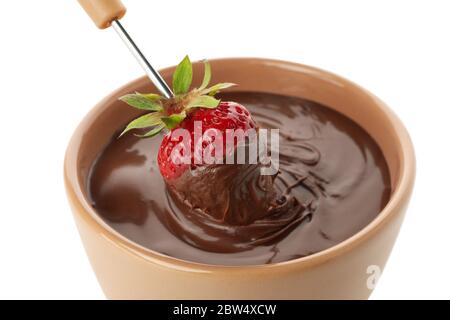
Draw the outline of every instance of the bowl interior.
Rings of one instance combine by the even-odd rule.
[[[213,82],[233,82],[239,84],[233,91],[249,91],[274,93],[303,98],[317,102],[329,107],[352,119],[367,131],[379,145],[388,164],[393,192],[390,203],[397,193],[403,192],[399,188],[413,183],[404,179],[414,179],[406,175],[414,169],[414,157],[408,134],[396,116],[377,98],[360,87],[340,77],[318,69],[297,64],[273,60],[245,59],[223,59],[211,61],[213,72]],[[139,111],[126,107],[117,98],[127,93],[136,91],[145,92],[157,92],[146,78],[141,78],[121,88],[106,98],[93,109],[77,130],[71,142],[66,159],[66,169],[76,174],[75,191],[85,207],[89,206],[87,200],[87,187],[89,171],[96,158],[114,134],[130,120],[138,115]],[[199,64],[194,64],[194,79],[202,79],[203,67]],[[173,68],[162,70],[162,75],[170,82]]]

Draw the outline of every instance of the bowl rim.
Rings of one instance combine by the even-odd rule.
[[[224,62],[280,65],[305,72],[322,75],[354,88],[372,98],[375,104],[386,116],[390,121],[401,147],[399,169],[396,186],[387,204],[375,219],[354,235],[331,247],[308,256],[286,261],[269,264],[247,265],[238,266],[234,265],[216,265],[190,261],[166,255],[138,244],[122,235],[107,224],[90,205],[83,193],[78,176],[77,164],[79,141],[89,121],[95,113],[105,107],[105,103],[118,94],[146,80],[145,76],[136,79],[120,87],[101,100],[83,119],[75,131],[68,145],[64,161],[64,179],[67,195],[72,205],[76,206],[78,210],[73,210],[75,215],[77,214],[99,234],[121,249],[137,257],[158,265],[173,269],[192,272],[208,273],[253,272],[251,273],[271,272],[276,269],[280,271],[304,269],[324,263],[345,253],[371,238],[400,211],[401,207],[407,202],[412,192],[415,176],[415,157],[412,142],[406,129],[400,120],[386,104],[367,90],[347,79],[328,71],[298,63],[273,59],[245,57],[247,58],[221,58],[209,60],[214,63],[226,63]],[[161,73],[166,73],[172,71],[174,67],[161,69]]]

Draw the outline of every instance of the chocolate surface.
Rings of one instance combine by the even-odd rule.
[[[161,137],[142,140],[130,134],[118,140],[114,136],[93,166],[88,186],[92,205],[109,225],[128,238],[148,248],[173,257],[203,263],[223,265],[243,265],[273,263],[303,257],[328,248],[352,236],[375,218],[389,200],[391,190],[388,168],[380,150],[367,133],[351,120],[321,105],[296,98],[260,93],[222,93],[222,100],[239,102],[248,108],[261,128],[280,128],[280,173],[275,176],[266,176],[262,181],[255,165],[219,165],[201,173],[203,180],[182,179],[175,192],[166,186],[159,172],[156,158]],[[189,189],[191,202],[203,204],[209,210],[186,204],[184,200]],[[209,186],[208,192],[201,191]],[[207,193],[211,199],[204,198]]]

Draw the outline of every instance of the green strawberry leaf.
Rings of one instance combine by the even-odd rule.
[[[189,109],[194,108],[206,108],[213,109],[217,107],[219,105],[220,101],[211,96],[200,96],[193,98],[188,104],[187,108]]]
[[[192,64],[188,56],[187,55],[177,67],[174,73],[173,78],[173,90],[176,95],[184,94],[188,92],[192,82],[193,73]]]
[[[220,83],[218,84],[212,86],[212,87],[202,90],[201,93],[203,95],[208,95],[213,96],[223,89],[226,89],[237,85],[233,83]]]
[[[171,130],[178,126],[186,117],[186,113],[184,111],[182,112],[177,114],[173,114],[167,117],[162,117],[161,120],[169,130]]]
[[[136,135],[137,137],[142,138],[150,138],[155,136],[161,132],[165,127],[165,125],[163,124],[161,124],[149,131],[143,135]]]
[[[152,93],[144,94],[137,92],[135,93],[146,98],[153,101],[157,101],[165,99],[165,97],[161,96],[162,95]]]
[[[119,99],[131,106],[138,109],[150,111],[161,111],[164,109],[159,101],[147,98],[145,95],[139,94],[127,94]]]
[[[161,117],[164,116],[159,112],[156,112],[152,113],[146,114],[130,122],[125,129],[120,135],[119,137],[123,136],[123,135],[131,130],[136,129],[138,129],[150,127],[158,125],[161,125],[162,123]]]
[[[211,78],[211,67],[210,63],[206,60],[204,60],[204,77],[201,85],[199,89],[201,91],[205,89],[206,89],[210,82]]]

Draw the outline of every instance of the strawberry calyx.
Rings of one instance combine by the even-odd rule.
[[[219,105],[221,101],[213,97],[222,90],[236,85],[232,83],[219,83],[209,87],[211,76],[211,67],[208,61],[204,59],[204,75],[202,83],[200,87],[190,90],[193,76],[193,70],[192,63],[187,55],[177,67],[173,75],[172,89],[174,93],[174,97],[168,99],[158,94],[150,93],[145,94],[137,92],[133,94],[127,94],[119,99],[135,108],[149,112],[131,121],[119,136],[122,136],[132,130],[137,129],[149,129],[143,135],[136,135],[143,138],[153,137],[165,129],[171,130],[175,128],[192,112],[198,108],[216,109]]]

